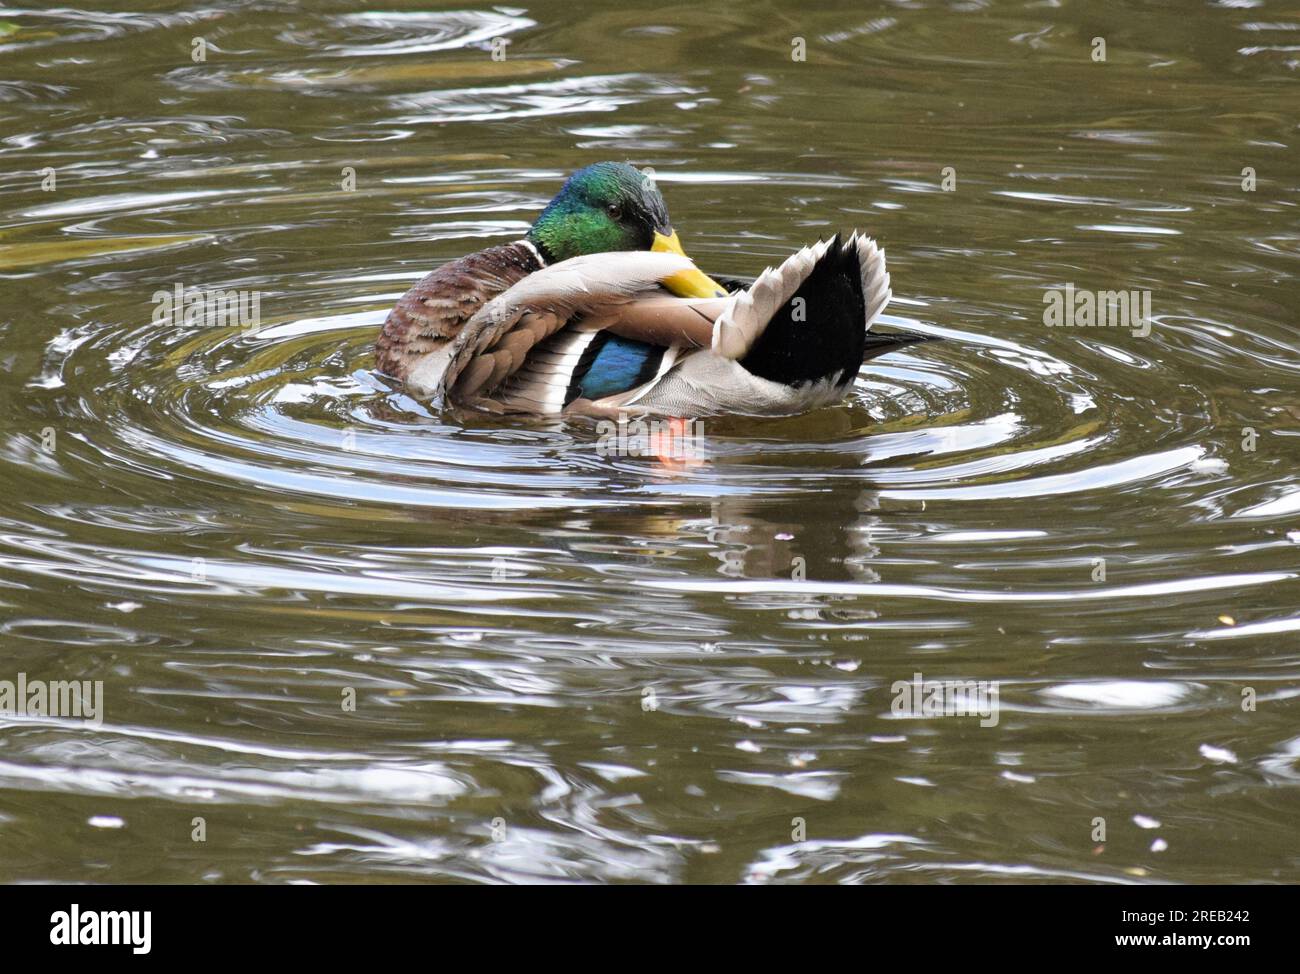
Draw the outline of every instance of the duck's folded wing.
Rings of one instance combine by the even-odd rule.
[[[573,354],[574,349],[539,347],[568,326],[590,333],[617,321],[621,312],[638,298],[657,292],[661,280],[694,266],[689,259],[676,254],[647,252],[615,252],[576,257],[537,271],[481,307],[447,346],[444,360],[420,378],[419,393],[440,399],[448,395],[459,401],[471,401],[489,395],[533,357]]]

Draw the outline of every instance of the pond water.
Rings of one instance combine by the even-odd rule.
[[[99,721],[14,712],[0,716],[0,881],[219,882],[1294,882],[1300,879],[1300,357],[1296,354],[1300,25],[1294,5],[1270,2],[883,2],[462,5],[214,0],[199,8],[145,1],[0,13],[0,681],[103,681]],[[867,365],[845,404],[788,420],[708,419],[691,463],[606,454],[590,422],[436,414],[373,371],[372,342],[387,310],[412,281],[447,259],[520,236],[569,171],[606,158],[653,166],[686,249],[711,273],[748,276],[835,229],[865,229],[887,248],[895,296],[881,324],[942,336]],[[1047,327],[1045,295],[1080,291],[1149,291],[1150,316],[1127,327]],[[915,677],[995,687],[998,718],[897,714],[895,684]],[[155,309],[176,288],[237,290],[258,301],[259,328],[174,322]]]

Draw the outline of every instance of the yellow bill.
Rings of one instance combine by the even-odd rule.
[[[676,295],[683,297],[702,298],[725,297],[727,292],[721,285],[696,268],[692,268],[673,275],[663,280],[663,285]],[[669,236],[656,232],[651,250],[655,252],[665,252],[685,256],[676,232],[670,232]]]

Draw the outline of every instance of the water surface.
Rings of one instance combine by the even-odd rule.
[[[1297,882],[1300,781],[1300,359],[1296,354],[1299,18],[1283,2],[982,2],[441,5],[213,1],[198,9],[144,0],[128,7],[0,10],[0,679],[103,680],[103,726],[32,716],[0,716],[0,880],[116,882]],[[698,463],[603,455],[591,424],[436,414],[375,373],[369,348],[386,311],[412,281],[444,260],[520,236],[569,170],[606,158],[653,166],[686,247],[711,272],[750,275],[821,235],[858,226],[887,247],[896,296],[882,322],[944,337],[871,363],[843,405],[798,418],[707,420]],[[1045,327],[1043,293],[1072,284],[1081,289],[1151,291],[1150,329]],[[997,681],[1001,719],[896,717],[891,686],[919,672],[929,679]],[[177,286],[257,293],[261,327],[187,326],[155,319],[155,292]]]

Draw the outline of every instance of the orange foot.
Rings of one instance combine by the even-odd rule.
[[[697,431],[693,430],[690,421],[684,418],[669,417],[665,423],[652,427],[648,444],[651,452],[662,466],[669,470],[680,471],[702,466],[704,461],[699,457],[699,447]]]

